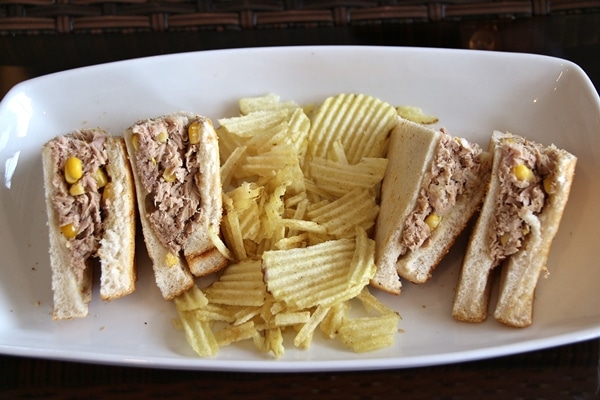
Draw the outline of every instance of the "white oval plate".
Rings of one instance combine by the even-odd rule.
[[[597,234],[600,206],[600,99],[584,71],[569,61],[536,55],[452,50],[380,47],[293,47],[223,50],[159,56],[76,69],[29,80],[14,87],[0,103],[0,352],[7,354],[100,363],[171,368],[252,371],[314,371],[414,367],[494,357],[570,343],[600,336],[600,275]],[[82,127],[101,126],[117,134],[137,120],[180,110],[197,112],[215,119],[236,113],[238,97],[259,95],[272,92],[301,103],[317,102],[341,92],[360,92],[379,97],[395,105],[412,104],[440,117],[440,124],[455,135],[464,136],[485,146],[493,129],[506,130],[567,149],[579,157],[572,193],[549,258],[549,277],[540,281],[536,295],[533,325],[525,329],[511,329],[491,319],[481,324],[456,323],[449,314],[464,245],[464,237],[435,272],[433,279],[422,287],[405,283],[401,296],[377,295],[403,316],[394,347],[366,354],[352,354],[334,341],[317,338],[308,351],[295,349],[288,341],[285,357],[276,361],[269,355],[256,352],[249,343],[225,347],[214,360],[197,358],[172,322],[176,315],[173,304],[164,301],[155,285],[144,247],[139,243],[139,282],[135,294],[109,303],[99,301],[97,291],[86,319],[54,322],[51,318],[52,302],[40,146],[52,137]]]

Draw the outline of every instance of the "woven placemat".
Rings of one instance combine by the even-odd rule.
[[[95,398],[127,399],[184,398],[229,398],[242,395],[245,399],[306,399],[315,396],[350,399],[357,398],[379,399],[392,397],[434,399],[509,399],[513,398],[530,399],[593,399],[598,395],[598,380],[599,340],[591,340],[576,344],[523,354],[473,362],[429,367],[394,370],[275,374],[227,372],[162,370],[157,369],[110,366],[0,356],[0,398],[90,399]]]
[[[516,0],[510,1],[456,0],[438,1],[389,0],[377,1],[356,0],[344,1],[339,0],[321,1],[267,0],[259,1],[237,0],[108,0],[0,0],[0,34],[80,33],[193,31],[210,30],[240,30],[331,27],[371,24],[390,24],[472,19],[510,19],[566,13],[600,12],[600,0]]]

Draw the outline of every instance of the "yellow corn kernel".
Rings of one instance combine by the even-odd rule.
[[[165,181],[170,183],[175,181],[176,177],[174,171],[171,169],[166,169],[163,173],[163,178]]]
[[[528,181],[530,182],[534,180],[534,176],[533,171],[523,164],[520,164],[512,168],[512,172],[518,180],[523,181]]]
[[[69,189],[69,193],[73,196],[76,196],[81,195],[85,193],[85,190],[81,181],[76,181],[78,182],[73,183]]]
[[[131,142],[133,147],[135,151],[139,150],[140,141],[139,140],[139,135],[137,134],[133,134],[131,138]]]
[[[161,143],[166,143],[168,138],[168,133],[165,131],[163,131],[159,133],[157,137],[157,141]]]
[[[64,173],[66,181],[71,184],[74,183],[82,177],[83,173],[82,161],[78,157],[72,156],[66,160],[64,167]]]
[[[75,238],[78,232],[77,233],[77,229],[72,223],[68,223],[70,224],[65,225],[60,228],[62,233],[67,239],[71,239]]]
[[[503,246],[506,246],[508,242],[509,238],[509,235],[507,234],[503,234],[503,235],[499,237],[500,244]]]
[[[425,218],[425,222],[429,227],[431,231],[435,230],[439,225],[441,221],[441,217],[436,214],[432,213]]]
[[[110,182],[106,184],[107,185],[103,188],[102,195],[102,199],[105,203],[107,200],[111,200],[114,199],[114,191],[113,184]]]
[[[165,258],[165,262],[168,267],[172,267],[174,266],[179,262],[178,257],[170,252],[166,254]]]
[[[550,177],[548,177],[543,180],[543,185],[544,191],[548,194],[554,194],[556,191],[556,186]]]
[[[98,168],[94,174],[94,178],[97,184],[98,188],[101,188],[105,186],[108,182],[108,177],[106,173],[103,168]]]
[[[188,130],[189,143],[192,144],[196,144],[200,142],[200,123],[197,121],[189,125]]]
[[[531,231],[530,226],[526,224],[525,225],[522,230],[523,235],[528,235]]]

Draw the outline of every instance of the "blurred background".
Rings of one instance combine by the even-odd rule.
[[[600,86],[600,0],[379,0],[261,0],[0,0],[0,99],[14,85],[26,79],[63,70],[128,59],[182,52],[260,46],[345,45],[416,46],[533,53],[563,58],[582,66],[598,90]],[[551,398],[578,399],[597,398],[599,391],[599,339],[592,339],[557,348],[476,362],[392,371],[298,374],[245,374],[214,372],[175,371],[75,363],[0,355],[0,398],[143,398],[168,397],[187,398],[191,395],[210,397],[243,395],[247,398],[304,398],[319,395],[331,398],[388,398],[397,394],[412,398],[464,399],[469,398]],[[349,389],[353,396],[344,395]]]
[[[343,1],[247,0],[107,0],[1,0],[0,5],[0,96],[16,83],[31,77],[71,68],[139,57],[212,49],[265,46],[308,45],[368,45],[460,48],[533,53],[566,58],[582,66],[598,88],[600,78],[600,0],[524,0],[506,1],[452,0],[440,1],[388,0],[378,1],[356,0]]]

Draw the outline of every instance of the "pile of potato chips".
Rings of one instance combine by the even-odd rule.
[[[201,357],[214,356],[222,346],[243,340],[251,340],[259,351],[271,353],[277,359],[285,353],[285,335],[291,335],[294,347],[308,348],[317,329],[327,338],[335,338],[355,352],[365,352],[393,345],[400,316],[369,293],[368,285],[375,272],[374,256],[375,244],[371,236],[378,210],[379,189],[387,166],[385,155],[389,134],[397,122],[398,110],[381,100],[362,94],[342,94],[328,98],[318,105],[302,107],[292,101],[281,101],[276,94],[239,99],[240,116],[220,119],[218,129],[224,202],[224,214],[221,229],[223,242],[215,231],[212,238],[231,263],[218,279],[205,288],[196,287],[174,300],[187,340]],[[363,314],[349,313],[352,305],[359,305]]]

